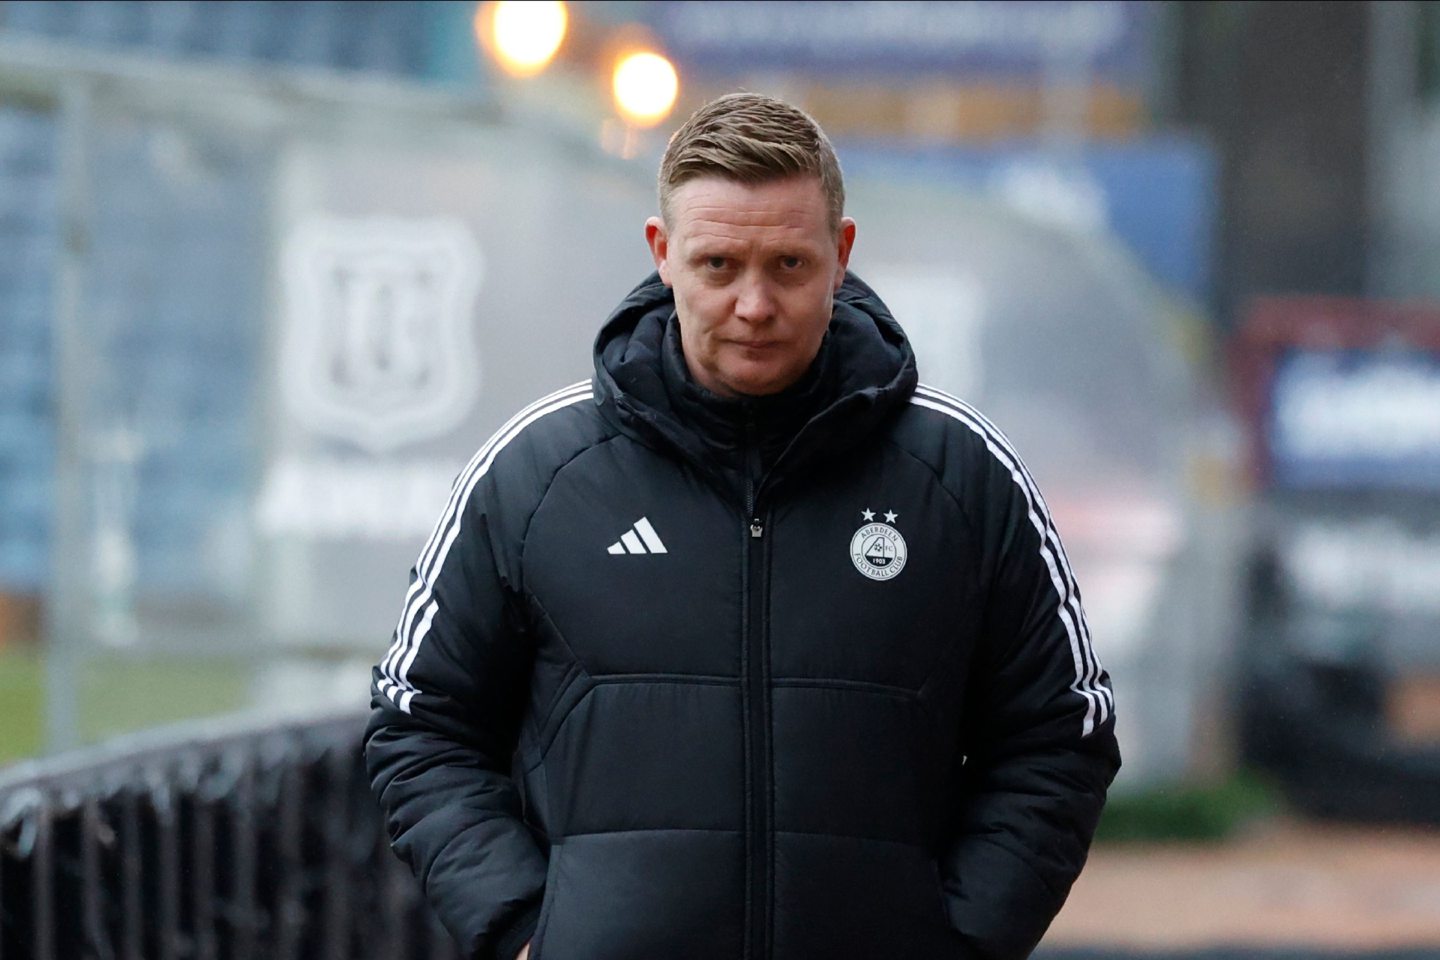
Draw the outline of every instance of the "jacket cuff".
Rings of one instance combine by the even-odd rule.
[[[500,931],[495,937],[494,960],[515,960],[521,950],[533,937],[538,925],[541,903],[537,901],[528,906],[518,913],[508,926]]]

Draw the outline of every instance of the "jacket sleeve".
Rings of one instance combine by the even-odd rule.
[[[983,448],[965,500],[977,535],[983,582],[988,583],[982,634],[973,658],[962,728],[956,827],[940,864],[951,921],[975,956],[991,960],[1019,960],[1030,954],[1063,904],[1083,866],[1109,786],[1119,766],[1110,683],[1092,648],[1078,589],[1042,495],[1007,440],[986,422],[973,439]]]
[[[395,851],[413,870],[427,899],[469,959],[512,960],[534,932],[545,882],[546,856],[523,820],[520,796],[509,774],[532,667],[526,637],[515,609],[492,475],[475,479],[460,475],[448,506],[413,571],[402,614],[387,656],[373,669],[372,710],[365,737],[365,761]]]

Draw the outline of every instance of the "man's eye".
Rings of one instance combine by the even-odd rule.
[[[711,256],[706,259],[706,266],[713,270],[722,270],[727,266],[728,262],[726,258],[718,256]]]
[[[802,266],[804,261],[800,257],[794,256],[785,256],[780,259],[780,263],[783,269],[788,270],[797,270]]]

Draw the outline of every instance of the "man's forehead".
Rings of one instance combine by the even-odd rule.
[[[810,233],[818,227],[828,232],[829,210],[818,177],[806,176],[751,183],[714,176],[706,176],[687,181],[674,188],[666,214],[667,225],[676,235],[740,231],[750,228],[766,228],[789,233]]]
[[[825,204],[824,188],[817,175],[797,175],[756,181],[742,180],[717,174],[707,174],[688,179],[672,188],[669,199],[671,204],[691,202],[700,197],[724,197],[732,200],[744,197],[764,198],[787,197],[800,202]]]

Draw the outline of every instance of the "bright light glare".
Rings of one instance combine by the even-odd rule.
[[[501,67],[514,76],[531,76],[543,70],[555,56],[565,36],[568,23],[568,11],[565,3],[558,0],[502,0],[493,4],[488,11],[482,6],[480,16],[489,13],[489,45]],[[483,38],[486,33],[483,24],[477,23]]]
[[[678,78],[675,68],[668,59],[653,52],[631,53],[620,60],[614,71],[613,88],[616,106],[627,121],[637,126],[651,126],[664,120],[674,107],[678,93]]]

